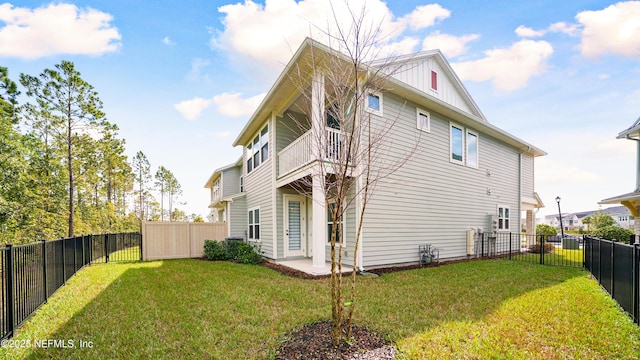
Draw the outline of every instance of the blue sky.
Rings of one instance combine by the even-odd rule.
[[[92,84],[99,93],[109,120],[118,125],[130,156],[142,149],[155,169],[162,164],[173,172],[183,186],[186,213],[208,214],[209,193],[202,187],[214,169],[235,161],[242,151],[230,145],[303,38],[328,25],[328,0],[214,1],[96,0],[67,2],[24,1],[0,3],[0,65],[10,68],[10,77],[16,81],[20,73],[35,75],[63,60],[73,61],[85,80]],[[555,196],[561,196],[563,213],[597,209],[599,200],[635,190],[635,142],[614,138],[640,117],[640,2],[574,1],[408,1],[350,0],[356,9],[365,1],[368,18],[382,22],[385,37],[381,41],[382,53],[403,54],[439,47],[491,123],[548,152],[536,161],[536,189],[546,206],[538,215],[556,213]],[[337,7],[343,6],[343,0],[332,0]]]

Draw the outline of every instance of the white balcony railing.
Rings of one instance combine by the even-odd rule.
[[[313,141],[310,129],[278,153],[278,164],[279,168],[278,175],[279,177],[287,174],[306,165],[314,160],[313,155],[313,147],[317,146]],[[325,144],[323,154],[325,161],[336,161],[340,159],[343,135],[340,130],[326,127],[323,141]]]
[[[284,175],[311,162],[312,158],[312,141],[311,130],[309,130],[278,153],[278,176]]]

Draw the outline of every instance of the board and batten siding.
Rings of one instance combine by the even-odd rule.
[[[476,115],[463,96],[461,96],[457,89],[449,78],[445,74],[443,69],[437,61],[432,57],[420,58],[408,62],[394,69],[393,77],[394,77],[415,88],[423,92],[439,99],[468,113]],[[431,90],[431,71],[436,71],[438,79],[437,91]]]
[[[518,231],[520,226],[519,205],[519,151],[472,128],[467,128],[478,134],[479,168],[474,168],[450,162],[450,120],[431,111],[431,132],[427,133],[416,129],[416,106],[386,92],[383,99],[384,116],[397,119],[393,129],[385,139],[384,151],[379,160],[388,164],[410,155],[410,159],[396,171],[379,182],[368,204],[364,220],[363,267],[371,267],[419,261],[418,251],[419,245],[429,243],[439,248],[441,258],[450,258],[466,256],[466,230],[473,228],[487,229],[489,225],[489,215],[496,215],[498,206],[510,207],[511,231]],[[378,117],[374,117],[374,121],[385,121]],[[412,153],[419,135],[416,151]]]
[[[271,259],[276,259],[273,250],[273,215],[272,190],[275,185],[272,180],[272,168],[275,154],[273,144],[273,129],[271,122],[269,122],[269,158],[248,174],[247,172],[246,163],[247,157],[246,150],[246,143],[243,149],[243,163],[244,183],[246,196],[247,220],[248,222],[248,210],[260,207],[260,246],[264,256]],[[267,121],[259,129],[259,131],[266,125]]]

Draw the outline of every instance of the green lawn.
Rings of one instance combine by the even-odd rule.
[[[21,349],[1,349],[0,358],[111,359],[149,358],[239,359],[250,358],[271,358],[286,333],[304,324],[327,318],[330,314],[328,280],[303,280],[286,277],[265,267],[198,260],[172,260],[140,263],[120,263],[93,265],[81,271],[54,295],[18,332],[14,340],[73,340],[75,348]],[[376,278],[360,277],[357,322],[380,332],[396,343],[406,358],[605,359],[636,359],[640,351],[640,331],[586,272],[580,269],[533,265],[517,261],[489,260],[454,264],[432,268],[392,273]],[[93,345],[80,349],[80,340]]]

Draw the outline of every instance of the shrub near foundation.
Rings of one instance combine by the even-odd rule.
[[[260,253],[260,249],[248,243],[232,240],[219,241],[213,240],[205,240],[204,249],[204,255],[209,260],[233,260],[245,264],[258,264],[262,262],[262,257]]]
[[[220,242],[215,240],[205,240],[204,245],[204,253],[205,257],[209,260],[227,260],[227,253],[225,249],[224,242]]]

